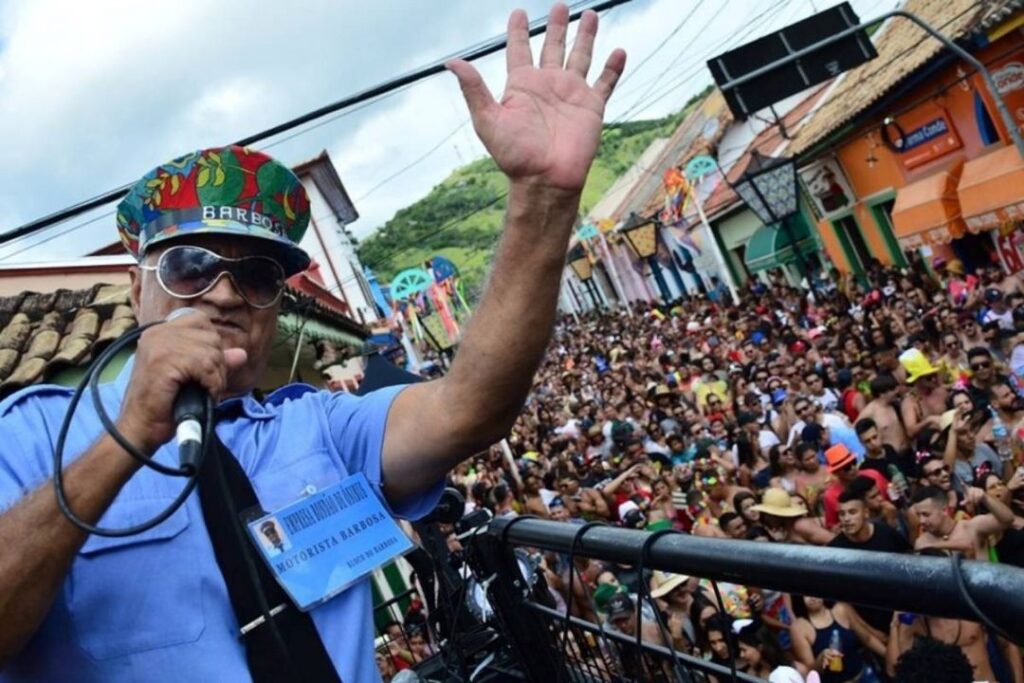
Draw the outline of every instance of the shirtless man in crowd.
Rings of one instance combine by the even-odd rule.
[[[986,560],[988,553],[988,536],[1002,532],[1013,525],[1015,515],[1007,506],[978,488],[970,487],[966,491],[967,500],[976,507],[983,505],[990,512],[967,519],[956,521],[949,513],[947,492],[935,486],[926,486],[918,491],[912,499],[912,507],[919,520],[921,532],[915,543],[915,551],[930,548],[960,552],[968,559]]]
[[[941,416],[947,408],[948,389],[939,382],[940,378],[938,368],[929,373],[918,377],[913,383],[908,382],[911,386],[911,392],[902,400],[901,411],[904,426],[909,437],[913,440],[926,427],[941,428]]]
[[[891,446],[899,453],[903,453],[909,445],[908,435],[894,406],[898,396],[898,381],[890,374],[881,374],[870,381],[870,388],[873,398],[858,416],[858,421],[869,417],[874,421],[883,442]]]

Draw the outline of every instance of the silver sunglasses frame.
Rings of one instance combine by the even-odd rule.
[[[275,306],[280,300],[283,295],[285,287],[285,275],[284,268],[272,258],[265,256],[246,256],[238,258],[225,257],[209,249],[193,245],[175,245],[162,252],[156,265],[147,265],[139,264],[139,270],[155,272],[157,281],[165,293],[174,298],[182,300],[194,299],[203,296],[214,288],[222,278],[226,276],[239,296],[251,307],[258,310],[264,310]],[[176,250],[188,248],[199,250],[212,255],[221,261],[237,263],[249,259],[257,259],[269,261],[280,270],[282,284],[277,294],[271,302],[261,305],[251,302],[239,286],[232,274],[226,270],[222,270],[212,282],[205,288],[197,293],[186,296],[173,292],[164,281],[160,269],[166,255]]]

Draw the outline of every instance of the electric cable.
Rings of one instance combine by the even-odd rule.
[[[674,529],[662,529],[650,533],[640,548],[638,565],[639,585],[636,616],[637,620],[636,645],[637,651],[641,652],[642,634],[642,605],[645,598],[651,605],[660,631],[670,654],[673,666],[673,671],[677,679],[685,681],[685,677],[679,675],[679,663],[671,632],[665,623],[661,612],[654,603],[650,593],[649,585],[645,579],[644,574],[653,544],[660,538],[667,535],[681,533]]]
[[[952,572],[957,589],[964,601],[982,624],[994,633],[1008,642],[1020,645],[1022,644],[1009,635],[1005,630],[1000,627],[979,607],[968,589],[962,570],[963,555],[959,552],[953,552],[950,557]]]
[[[730,649],[730,655],[729,659],[730,665],[730,672],[732,683],[737,683],[738,679],[736,664],[736,659],[738,655],[738,645],[736,635],[730,626],[727,636]],[[723,615],[728,615],[717,581],[710,579],[714,594],[718,605],[719,613]]]
[[[473,49],[456,53],[360,91],[307,113],[241,139],[233,144],[240,146],[248,146],[289,131],[338,111],[350,108],[445,71],[445,64],[453,58],[475,61],[501,50],[507,45],[507,39],[503,34],[479,44]],[[119,199],[127,194],[132,185],[126,184],[32,221],[0,235],[0,245],[21,238],[89,210]],[[592,10],[598,12],[613,8],[632,0],[602,0],[595,4],[570,12],[569,23],[578,20],[585,11]],[[546,19],[528,24],[528,34],[533,37],[546,31]]]
[[[53,486],[59,510],[73,525],[89,534],[108,537],[125,537],[139,534],[158,525],[175,513],[193,491],[198,482],[198,472],[205,458],[208,447],[214,437],[214,408],[212,399],[209,395],[205,396],[203,446],[195,463],[184,463],[178,469],[166,466],[143,454],[123,436],[109,418],[102,403],[97,386],[100,375],[115,355],[139,338],[147,329],[164,321],[141,326],[123,335],[107,347],[93,362],[79,383],[70,401],[59,432],[53,455]],[[183,476],[188,480],[179,495],[159,514],[147,521],[130,527],[118,529],[100,527],[86,522],[77,516],[71,509],[64,490],[63,473],[63,457],[67,438],[76,409],[87,387],[91,390],[97,412],[112,438],[135,459],[145,466],[171,476]]]
[[[567,670],[566,653],[565,651],[571,624],[574,582],[577,571],[574,563],[576,551],[584,535],[590,530],[596,527],[608,526],[604,521],[590,521],[578,527],[572,539],[568,555],[569,577],[567,591],[566,608],[562,633],[556,644],[560,657],[558,681],[563,681]],[[503,542],[511,525],[505,528],[503,535]]]

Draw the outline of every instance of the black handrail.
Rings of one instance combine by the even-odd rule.
[[[643,643],[644,650],[658,655],[667,660],[674,658],[684,664],[688,669],[718,676],[722,680],[731,680],[731,674],[729,669],[711,661],[698,658],[679,652],[674,652],[665,647],[651,643]],[[573,627],[613,641],[625,648],[632,648],[636,645],[634,638],[618,632],[605,629],[591,622],[572,615],[569,622]],[[547,618],[564,623],[565,615],[559,611],[534,602],[526,601],[523,606],[542,614]],[[761,679],[742,672],[737,672],[736,680],[746,683],[763,683]]]
[[[979,620],[965,595],[961,594],[950,559],[779,543],[763,543],[692,536],[680,533],[659,538],[651,545],[648,568],[870,606],[933,616]],[[965,560],[961,567],[967,591],[987,617],[1021,644],[1024,640],[1024,571],[1015,567]],[[488,533],[513,544],[568,554],[577,528],[572,524],[530,519],[518,520],[512,527],[508,518],[496,518],[489,523]],[[577,543],[576,555],[635,565],[648,532],[612,527],[594,528]]]

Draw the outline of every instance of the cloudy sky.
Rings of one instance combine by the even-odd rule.
[[[544,15],[548,0],[305,0],[296,3],[186,0],[166,5],[131,1],[0,0],[0,127],[3,149],[0,166],[0,231],[7,231],[32,219],[132,181],[153,166],[186,151],[231,142],[502,33],[509,10],[524,6],[532,19]],[[257,145],[292,165],[328,150],[362,216],[352,229],[363,236],[425,194],[455,167],[482,155],[453,76],[443,73],[360,109]],[[825,0],[636,0],[604,13],[595,63],[600,64],[614,47],[623,46],[629,54],[626,75],[609,106],[608,120],[637,120],[671,113],[711,81],[704,63],[711,56],[834,4]],[[115,240],[110,206],[0,248],[0,261],[23,262],[81,255]],[[477,63],[497,96],[503,85],[503,52]],[[896,0],[855,0],[853,4],[863,18],[891,8]]]

